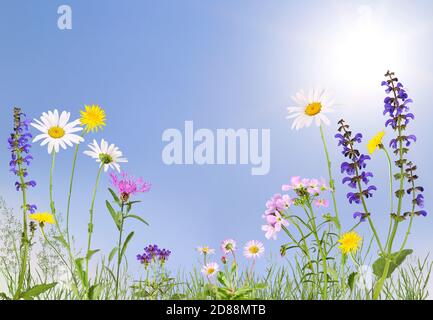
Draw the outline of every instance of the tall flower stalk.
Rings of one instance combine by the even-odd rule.
[[[91,245],[92,237],[94,229],[93,219],[94,215],[94,208],[96,196],[102,171],[103,171],[103,166],[100,166],[100,167],[97,174],[95,183],[93,188],[92,195],[91,203],[89,211],[89,216],[88,229],[87,248],[85,260],[86,262],[85,277],[87,283],[89,279],[89,262],[93,254],[92,255]]]
[[[81,135],[82,139],[83,137],[90,132],[96,132],[100,129],[106,125],[106,115],[104,110],[97,105],[85,105],[84,110],[80,110],[80,124],[85,127]],[[67,240],[69,247],[71,246],[70,241],[69,225],[70,219],[70,209],[74,178],[77,159],[78,154],[79,150],[79,143],[75,147],[72,164],[69,186],[67,203],[66,218],[66,230]]]
[[[367,207],[366,199],[370,198],[377,189],[375,185],[369,185],[370,180],[373,176],[372,172],[364,171],[367,165],[367,161],[371,159],[371,157],[367,155],[361,154],[359,150],[355,148],[355,143],[362,143],[362,134],[358,133],[353,136],[351,131],[349,129],[349,124],[348,126],[343,119],[339,121],[340,126],[338,129],[339,133],[334,136],[339,140],[338,145],[343,147],[342,154],[350,161],[341,163],[341,172],[348,175],[342,180],[343,184],[347,182],[349,187],[356,190],[356,192],[349,192],[346,196],[350,204],[362,204],[363,212],[354,212],[353,217],[358,218],[362,221],[368,220],[370,226],[380,250],[383,251],[383,247],[371,217],[371,214]]]
[[[319,223],[313,207],[328,207],[329,203],[327,199],[323,198],[323,192],[331,189],[324,180],[300,178],[301,177],[292,177],[290,184],[282,185],[282,191],[288,191],[293,190],[296,196],[292,198],[287,194],[277,194],[267,201],[264,217],[267,221],[266,225],[262,226],[262,230],[266,232],[265,236],[269,239],[276,239],[279,232],[283,230],[293,242],[285,244],[281,247],[281,255],[284,256],[289,248],[299,248],[303,256],[307,261],[301,269],[306,270],[305,283],[311,283],[314,293],[317,286],[320,290],[323,299],[328,299],[328,256],[330,249],[334,246],[332,243],[332,234],[325,231],[321,231],[323,226],[331,222],[330,218],[324,215],[325,221]],[[291,208],[295,206],[302,208],[305,214],[305,218],[302,218],[290,212]],[[289,221],[298,231],[301,239],[297,241],[296,237],[289,228]],[[316,252],[317,258],[311,255]],[[315,248],[309,249],[312,244]],[[309,240],[310,235],[313,239]]]
[[[109,168],[115,169],[120,172],[120,167],[119,163],[123,163],[127,162],[127,158],[123,158],[123,153],[114,144],[110,144],[102,138],[100,145],[94,139],[93,143],[89,144],[89,149],[91,150],[87,150],[83,153],[89,156],[96,160],[100,165],[93,190],[92,195],[91,205],[89,211],[88,236],[87,247],[87,251],[85,259],[86,263],[85,274],[86,283],[88,283],[89,269],[89,261],[93,254],[99,250],[91,250],[91,243],[93,232],[94,226],[93,221],[94,211],[94,207],[96,195],[102,171],[108,171]]]
[[[336,221],[335,225],[336,224],[338,232],[341,233],[341,225],[338,210],[337,204],[336,195],[335,196],[336,190],[335,181],[332,174],[332,164],[330,158],[324,133],[322,125],[321,124],[320,129],[321,137],[323,145],[326,158],[329,180],[329,185],[330,187],[334,210]]]
[[[53,180],[55,168],[56,156],[60,149],[61,148],[66,150],[67,146],[72,147],[74,143],[77,145],[84,140],[82,136],[76,134],[77,132],[82,131],[82,128],[78,126],[80,120],[70,121],[70,113],[66,111],[60,113],[56,110],[42,113],[41,119],[34,119],[34,121],[30,124],[41,133],[35,137],[33,141],[34,142],[42,140],[41,145],[42,146],[48,145],[48,153],[51,154],[51,163],[49,177],[49,190],[50,208],[58,234],[57,236],[61,243],[66,248],[70,260],[72,261],[73,259],[69,243],[65,237],[57,217],[54,196]],[[76,285],[77,285],[75,274],[71,271],[71,275]],[[71,270],[70,264],[66,264],[67,270]],[[60,257],[64,263],[66,261],[61,257]],[[61,254],[56,251],[59,256]]]
[[[391,227],[387,239],[387,247],[384,256],[386,261],[383,273],[375,287],[374,294],[376,300],[379,296],[386,278],[389,277],[389,270],[392,263],[401,255],[407,241],[412,225],[414,216],[427,216],[426,210],[416,210],[418,207],[423,208],[423,187],[414,185],[418,177],[415,173],[416,167],[413,163],[407,160],[406,156],[409,151],[409,146],[417,140],[415,135],[406,133],[407,125],[416,118],[410,111],[409,105],[414,102],[409,97],[402,83],[395,77],[395,73],[389,71],[385,74],[386,80],[382,82],[382,86],[386,87],[385,91],[388,95],[384,101],[384,115],[388,115],[389,119],[385,122],[385,126],[390,126],[396,135],[390,142],[389,146],[393,149],[397,160],[394,162],[399,172],[393,176],[398,182],[398,190],[394,191],[397,198],[397,205],[396,212],[391,212]],[[392,253],[393,244],[397,233],[398,227],[401,222],[405,221],[407,217],[411,218],[402,244],[398,252]],[[412,206],[411,211],[403,212],[403,201],[406,191],[408,195],[413,195],[411,200]],[[405,180],[409,184],[409,188],[405,191]]]
[[[330,122],[326,114],[334,112],[334,100],[326,89],[315,88],[317,89],[312,89],[307,93],[302,90],[296,93],[292,98],[297,106],[292,106],[287,108],[289,115],[285,118],[289,119],[293,118],[295,119],[292,124],[292,129],[298,130],[304,127],[309,127],[314,122],[320,129],[321,138],[325,154],[332,199],[335,215],[332,220],[336,226],[339,233],[341,233],[341,228],[335,192],[336,192],[335,183],[332,173],[332,166],[324,133],[323,124],[330,126]]]
[[[18,180],[15,184],[17,192],[21,190],[22,198],[22,231],[20,247],[20,264],[17,287],[14,295],[14,299],[20,299],[24,288],[24,283],[27,276],[27,271],[29,260],[29,250],[30,244],[27,217],[28,212],[34,213],[36,209],[36,206],[28,203],[27,196],[27,188],[36,186],[36,182],[32,180],[27,180],[28,175],[28,171],[27,167],[33,159],[32,155],[30,153],[31,146],[30,142],[32,135],[29,131],[29,126],[30,122],[20,108],[15,107],[13,111],[13,118],[14,122],[13,131],[8,140],[9,148],[11,152],[10,171],[14,173],[18,178]]]
[[[119,280],[121,263],[128,244],[135,232],[132,232],[127,236],[125,240],[123,239],[124,223],[126,219],[133,218],[147,224],[147,222],[137,215],[130,214],[133,205],[140,202],[138,201],[131,201],[131,197],[139,193],[150,192],[151,185],[140,178],[136,179],[125,172],[121,172],[120,176],[118,176],[112,172],[110,175],[111,180],[111,184],[117,191],[117,193],[111,189],[109,189],[114,201],[119,207],[120,211],[116,212],[110,202],[106,201],[106,205],[118,229],[119,233],[117,246],[115,250],[117,253],[117,261],[115,283],[115,297],[117,300],[119,293]]]

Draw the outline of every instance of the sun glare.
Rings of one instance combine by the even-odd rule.
[[[400,47],[398,39],[399,35],[395,29],[385,28],[385,25],[375,13],[370,6],[360,6],[357,11],[358,17],[344,29],[340,35],[336,37],[335,41],[332,47],[334,51],[333,56],[335,60],[333,64],[334,73],[337,78],[345,79],[350,86],[360,86],[371,85],[371,81],[376,81],[381,78],[384,72],[388,69],[401,69],[405,59],[404,48]]]

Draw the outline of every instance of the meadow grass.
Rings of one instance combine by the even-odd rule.
[[[128,300],[154,300],[181,299],[190,300],[235,299],[286,300],[304,300],[323,299],[322,293],[311,281],[304,281],[308,272],[301,267],[304,263],[297,258],[280,260],[280,264],[271,261],[263,274],[249,275],[246,269],[239,271],[235,279],[226,287],[216,279],[208,281],[199,270],[195,268],[189,272],[180,271],[173,274],[157,265],[145,272],[138,278],[128,273],[128,263],[123,265],[119,282],[119,293],[117,299]],[[26,286],[41,283],[58,283],[54,287],[32,298],[40,300],[65,300],[88,299],[74,293],[72,281],[56,251],[40,237],[31,248],[30,276],[26,280]],[[15,292],[19,271],[19,243],[21,226],[12,209],[8,208],[3,198],[0,197],[0,291],[4,300]],[[427,257],[423,259],[409,258],[385,283],[380,299],[393,300],[422,300],[429,299],[429,286],[433,263]],[[341,278],[348,279],[354,268],[348,267],[344,270],[338,270],[345,274],[329,281],[328,294],[327,299],[338,300],[357,300],[372,299],[372,288],[366,290],[355,284],[352,289],[347,283],[341,283]],[[91,298],[103,300],[114,300],[116,283],[112,271],[115,263],[101,256],[93,276],[94,282],[98,284],[97,291]],[[66,255],[60,243],[55,243],[56,250]],[[231,276],[231,269],[223,271],[227,278]],[[52,227],[48,233],[52,238],[56,232]]]

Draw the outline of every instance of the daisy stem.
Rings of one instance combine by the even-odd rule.
[[[76,162],[79,148],[79,144],[76,144],[73,158],[72,167],[69,186],[68,197],[67,203],[66,218],[66,230],[67,242],[70,247],[70,235],[69,231],[70,211],[71,197],[72,195],[73,183],[75,172]],[[85,133],[84,130],[80,137],[84,137]]]
[[[65,246],[69,256],[70,261],[72,264],[73,258],[70,248],[69,242],[67,242],[64,238],[62,231],[57,218],[54,200],[53,193],[53,179],[55,164],[56,153],[53,149],[52,154],[52,161],[50,171],[49,193],[50,195],[50,207],[58,233],[59,238],[62,244]],[[68,269],[71,271],[71,275],[73,280],[76,286],[78,284],[74,272],[72,272],[72,270],[68,265]]]
[[[91,204],[89,211],[88,235],[87,253],[86,256],[86,278],[88,281],[89,268],[90,252],[91,242],[93,230],[93,220],[94,206],[97,190],[99,183],[100,177],[104,166],[102,163],[99,169],[93,190],[93,192]]]
[[[331,195],[332,197],[335,214],[335,216],[338,222],[337,228],[338,228],[339,233],[341,233],[341,228],[338,211],[337,203],[335,193],[336,189],[335,188],[335,182],[332,175],[332,165],[330,159],[326,141],[322,125],[320,125],[320,129],[321,137],[323,144],[327,163],[329,178],[329,182],[331,190]]]
[[[249,277],[251,282],[253,282],[253,278],[254,270],[256,262],[256,260],[254,257],[253,260],[250,271],[250,277]]]

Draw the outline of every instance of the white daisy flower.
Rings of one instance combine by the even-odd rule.
[[[48,153],[51,154],[53,150],[58,154],[60,145],[64,149],[66,149],[67,145],[71,147],[75,144],[85,141],[82,137],[74,133],[81,131],[83,128],[79,126],[81,121],[78,119],[72,122],[68,122],[70,118],[70,112],[63,111],[59,116],[58,110],[54,110],[54,112],[50,111],[42,113],[40,120],[34,118],[34,123],[30,123],[33,127],[42,132],[34,138],[33,143],[43,139],[41,146],[48,144]]]
[[[207,277],[213,277],[219,270],[219,266],[218,264],[214,262],[210,262],[203,266],[201,270],[202,274]]]
[[[207,246],[201,246],[203,247],[198,247],[197,250],[200,254],[205,255],[215,254],[215,249],[213,249]]]
[[[224,254],[228,254],[232,252],[236,251],[236,241],[232,239],[225,239],[221,244],[221,250],[222,250]]]
[[[103,138],[99,146],[95,139],[92,143],[88,145],[91,150],[86,151],[83,153],[97,160],[95,161],[102,164],[100,165],[105,167],[104,168],[105,173],[109,168],[115,169],[120,173],[120,167],[119,163],[124,163],[129,161],[121,156],[123,155],[119,148],[112,144],[109,145]]]
[[[258,258],[262,256],[265,250],[263,243],[259,242],[261,241],[254,240],[248,241],[244,248],[244,256],[249,259],[253,258],[254,259]]]
[[[289,114],[286,118],[288,119],[295,118],[291,128],[298,130],[304,127],[308,127],[312,124],[313,120],[318,127],[323,123],[329,126],[330,122],[326,114],[334,111],[333,107],[335,106],[334,100],[330,96],[326,89],[311,89],[307,95],[303,90],[299,91],[296,95],[292,97],[293,101],[299,106],[287,107]]]

